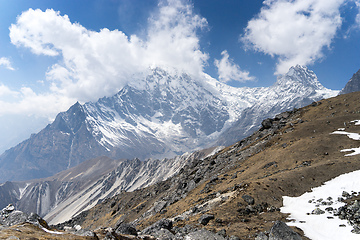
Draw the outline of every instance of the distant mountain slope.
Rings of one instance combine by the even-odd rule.
[[[50,176],[58,172],[74,166],[86,160],[100,156],[107,156],[115,159],[126,158],[131,159],[136,157],[140,159],[170,157],[214,145],[218,143],[225,144],[232,143],[248,135],[259,126],[261,119],[295,107],[299,107],[313,101],[336,95],[338,91],[333,91],[325,88],[318,82],[314,73],[299,65],[290,69],[289,73],[280,78],[274,86],[267,88],[234,88],[221,83],[208,76],[192,77],[183,73],[171,73],[159,68],[150,69],[149,72],[134,76],[134,80],[112,97],[105,97],[94,103],[74,104],[68,111],[58,114],[54,122],[29,139],[10,149],[0,156],[0,182],[11,180],[23,180]],[[221,134],[221,141],[216,142]]]
[[[140,161],[139,159],[129,160],[115,160],[105,157],[101,157],[83,162],[77,166],[61,172],[51,177],[44,179],[37,179],[24,182],[10,182],[0,185],[0,208],[4,207],[11,203],[15,205],[19,210],[26,212],[34,212],[42,216],[51,224],[62,222],[106,199],[114,196],[122,191],[132,191],[139,188],[148,186],[159,181],[165,180],[178,172],[186,163],[195,158],[202,158],[214,153],[215,149],[208,149],[190,154],[186,154],[169,159]]]
[[[339,94],[345,94],[353,92],[360,91],[360,69],[354,74],[353,74],[352,78],[348,81],[344,88],[341,90]]]

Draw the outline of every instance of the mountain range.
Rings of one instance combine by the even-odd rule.
[[[339,180],[336,187],[316,198],[314,190],[324,185],[324,183],[338,176],[360,169],[358,162],[358,138],[354,137],[359,130],[360,115],[358,108],[360,93],[356,92],[318,101],[303,108],[285,112],[263,122],[261,127],[250,136],[206,158],[194,158],[185,165],[179,173],[168,179],[138,190],[120,193],[112,198],[106,199],[99,204],[66,222],[58,225],[59,229],[72,228],[79,226],[84,229],[98,229],[105,226],[117,229],[125,223],[134,225],[140,234],[150,234],[161,239],[289,239],[342,239],[337,232],[346,231],[350,239],[358,239],[356,232],[360,222],[340,220],[335,207],[339,203],[343,205],[349,203],[349,208],[355,209],[343,214],[355,217],[359,212],[358,201],[359,197],[357,179],[353,179],[352,190],[344,191],[345,183]],[[284,198],[296,198],[303,194],[307,196],[302,204],[311,206],[296,205],[292,207],[295,213],[291,216],[283,209]],[[277,221],[281,221],[297,226],[289,236],[282,230],[278,238],[270,237]],[[215,235],[208,238],[191,237],[187,235],[200,229],[206,230]],[[324,232],[324,224],[332,224],[333,228],[330,232]],[[312,238],[314,232],[327,238]],[[311,225],[310,219],[317,219],[318,225]],[[308,216],[307,221],[296,215]],[[346,155],[345,149],[355,154]],[[159,225],[167,221],[173,224]],[[330,193],[337,197],[329,198]],[[311,229],[308,233],[303,229]]]
[[[10,237],[48,239],[148,239],[206,239],[227,240],[250,239],[262,240],[271,239],[322,239],[314,236],[326,236],[324,239],[341,239],[345,235],[349,239],[358,239],[357,230],[360,224],[355,221],[359,212],[358,177],[352,178],[350,183],[340,180],[334,181],[329,190],[324,192],[323,187],[328,187],[328,181],[339,176],[346,176],[359,169],[357,146],[360,116],[358,109],[360,93],[356,92],[314,102],[306,107],[280,113],[273,118],[262,121],[260,128],[249,136],[234,144],[220,150],[210,150],[206,153],[198,153],[187,159],[183,158],[187,163],[178,169],[177,173],[166,179],[132,191],[122,191],[114,196],[99,200],[93,207],[58,225],[49,227],[44,220],[35,215],[27,215],[15,210],[14,206],[9,205],[0,212],[1,229],[0,238],[6,239]],[[48,180],[69,180],[68,185],[74,180],[75,185],[79,184],[79,175],[84,174],[84,179],[90,179],[98,174],[94,169],[101,169],[103,165],[120,166],[122,161],[114,161],[105,157],[84,162],[82,168],[69,169]],[[110,177],[108,188],[103,191],[109,191],[119,179]],[[297,204],[289,205],[289,199],[304,199]],[[124,169],[122,176],[132,176],[130,169]],[[152,169],[148,161],[144,169]],[[143,174],[152,175],[148,172],[139,171]],[[321,196],[317,195],[316,190],[320,190]],[[292,207],[294,215],[288,212]],[[323,226],[330,225],[330,230]],[[141,179],[140,183],[148,182]]]
[[[195,76],[157,68],[150,69],[146,72],[134,76],[134,80],[123,88],[115,96],[101,98],[97,102],[77,103],[70,107],[68,111],[59,113],[53,122],[38,133],[14,147],[4,152],[0,157],[0,182],[26,180],[51,176],[59,172],[75,166],[86,160],[102,156],[106,156],[115,159],[161,159],[165,157],[172,157],[188,152],[219,145],[229,145],[250,134],[254,129],[258,128],[263,118],[271,117],[280,112],[299,107],[324,98],[334,96],[339,92],[327,89],[319,83],[315,74],[306,68],[298,65],[290,69],[288,73],[278,78],[277,82],[272,87],[254,88],[235,88],[219,82],[207,75]]]
[[[247,239],[266,239],[272,223],[276,220],[286,221],[286,214],[279,212],[282,196],[296,196],[341,174],[357,169],[356,161],[344,157],[340,150],[349,145],[355,156],[352,139],[339,141],[331,133],[337,130],[338,134],[349,135],[347,131],[356,130],[358,116],[357,105],[359,93],[347,94],[321,101],[316,99],[335,95],[339,92],[324,88],[317,80],[316,75],[305,67],[295,66],[286,74],[280,77],[274,85],[268,88],[243,89],[241,102],[232,101],[240,96],[238,92],[207,77],[200,81],[194,81],[187,75],[181,76],[204,93],[202,100],[207,99],[214,105],[214,99],[228,100],[216,103],[228,113],[221,130],[211,132],[200,146],[228,145],[228,147],[214,147],[160,160],[153,158],[142,160],[137,158],[113,160],[114,154],[76,162],[73,158],[68,159],[66,169],[50,177],[32,180],[6,182],[0,186],[0,206],[4,207],[9,203],[16,203],[16,208],[26,212],[37,212],[52,224],[60,223],[57,229],[98,229],[107,225],[118,230],[122,224],[129,222],[143,233],[158,236],[165,234],[168,238],[187,239],[200,228],[206,228],[213,239],[237,239],[228,236],[233,234]],[[137,82],[127,86],[112,98],[104,98],[95,103],[76,104],[67,111],[58,115],[55,121],[42,131],[45,136],[66,136],[77,135],[70,145],[70,153],[82,152],[78,146],[92,141],[104,147],[106,153],[115,154],[121,131],[110,121],[125,122],[137,126],[145,121],[135,121],[140,116],[144,119],[152,115],[150,123],[143,124],[140,130],[153,123],[166,122],[166,117],[157,112],[165,112],[164,105],[155,111],[144,109],[138,112],[142,101],[136,103],[126,99],[137,99],[131,95],[142,89],[148,89],[135,97],[139,97],[153,91],[149,79],[140,78]],[[160,69],[153,69],[150,79],[155,79],[154,73],[158,72],[155,88],[159,88],[159,82],[177,79]],[[195,133],[206,132],[206,126],[202,127],[197,120],[180,122],[179,126],[184,127],[188,123],[198,129]],[[252,104],[244,98],[245,91],[254,93],[257,98]],[[155,227],[168,221],[176,225],[164,227],[169,231]],[[52,137],[56,146],[63,141]],[[186,128],[181,130],[191,137],[191,132]],[[213,236],[211,232],[220,230],[221,234]],[[310,104],[307,108],[300,108],[302,104]],[[91,147],[84,146],[87,151],[91,151]],[[116,235],[107,229],[107,234]],[[297,235],[304,234],[296,229]],[[131,119],[124,120],[127,114]],[[121,107],[114,111],[119,103]],[[188,112],[182,116],[191,116]],[[196,228],[189,229],[190,224]],[[196,103],[190,106],[195,109]],[[83,134],[86,127],[87,134]],[[169,129],[164,127],[163,132]]]

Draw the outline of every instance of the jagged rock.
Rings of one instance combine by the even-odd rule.
[[[160,202],[156,202],[154,205],[154,211],[157,213],[164,209],[164,208],[167,204],[167,202],[165,201],[158,201]]]
[[[49,228],[46,221],[41,218],[41,217],[34,213],[27,214],[20,211],[15,210],[15,207],[9,204],[6,208],[2,209],[1,213],[0,214],[0,224],[2,225],[11,226],[22,223],[27,222],[35,225],[41,227]]]
[[[123,223],[121,224],[117,227],[115,231],[118,234],[122,234],[131,235],[138,236],[137,231],[134,225],[132,224],[127,223]]]
[[[261,232],[256,236],[255,240],[268,240],[268,236],[263,232]]]
[[[289,117],[291,113],[288,111],[281,113],[276,115],[274,119],[274,120],[279,121],[277,120],[285,119]]]
[[[342,193],[342,197],[346,198],[350,198],[351,196],[348,192],[344,191]]]
[[[335,210],[334,211],[334,216],[338,216],[339,218],[343,220],[347,220],[349,224],[353,227],[352,232],[358,234],[360,234],[360,204],[358,200],[355,200]],[[343,192],[343,195],[347,195],[349,193],[344,194]]]
[[[321,208],[317,208],[315,209],[310,213],[316,215],[320,215],[325,213],[326,212],[320,209]]]
[[[171,230],[173,225],[173,222],[170,220],[165,218],[158,221],[150,226],[146,228],[142,231],[141,230],[141,234],[146,235],[151,235],[155,232],[159,230],[164,229]]]
[[[226,237],[226,230],[224,229],[221,230],[216,233],[221,236]]]
[[[163,229],[155,230],[154,233],[153,231],[151,235],[157,239],[158,240],[171,240],[176,239],[174,234],[172,233],[167,229],[161,228]]]
[[[269,236],[269,240],[301,240],[301,237],[295,232],[285,223],[281,221],[276,221],[272,228],[271,228]]]
[[[344,88],[343,88],[339,94],[345,94],[353,92],[360,91],[360,83],[359,85],[360,79],[360,70],[358,70],[347,83]]]
[[[267,129],[271,128],[273,123],[273,119],[269,118],[266,119],[261,122],[262,128],[263,129]]]
[[[199,219],[199,223],[203,225],[207,225],[210,220],[214,219],[214,215],[210,214],[206,214],[202,215]]]
[[[176,239],[185,239],[185,236],[188,234],[197,230],[193,225],[186,225],[183,227],[174,227],[172,230],[176,233],[175,235]]]
[[[249,195],[245,195],[247,194],[243,195],[242,197],[246,203],[251,204],[249,205],[253,205],[255,203],[254,198]]]
[[[214,183],[219,179],[218,176],[212,176],[209,182],[210,183]]]
[[[2,214],[6,214],[11,212],[15,210],[15,207],[11,204],[8,205],[8,206],[3,209],[2,208],[2,212],[1,210]]]
[[[224,237],[206,230],[205,229],[201,229],[194,232],[188,234],[185,238],[187,240],[205,240],[203,239],[210,240],[226,240]]]

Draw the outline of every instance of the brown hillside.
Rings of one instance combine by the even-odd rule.
[[[121,194],[96,206],[67,224],[80,224],[84,228],[94,229],[106,226],[115,227],[118,222],[135,222],[140,230],[162,218],[173,218],[187,211],[190,213],[176,219],[175,226],[183,226],[191,224],[199,228],[203,227],[216,232],[225,228],[227,236],[234,235],[244,239],[254,239],[257,233],[269,230],[276,220],[285,220],[287,216],[276,210],[282,206],[282,196],[298,196],[311,189],[331,179],[344,173],[360,169],[359,156],[347,157],[339,151],[345,148],[358,147],[359,143],[343,135],[335,135],[329,134],[341,127],[350,132],[360,132],[360,126],[355,126],[351,121],[360,119],[360,93],[356,92],[321,101],[277,118],[269,129],[261,129],[248,138],[232,146],[226,148],[211,158],[195,161],[173,178],[150,187],[133,192]],[[252,207],[258,210],[248,214],[244,214],[244,210],[249,204],[241,197],[246,194],[253,197],[255,202]],[[205,226],[199,225],[198,220],[203,213],[211,213],[216,217]]]

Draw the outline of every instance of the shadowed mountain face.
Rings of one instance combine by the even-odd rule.
[[[340,92],[339,94],[345,94],[353,92],[360,91],[360,70],[358,70],[352,77],[345,86]]]
[[[100,156],[106,156],[114,159],[133,158],[145,159],[170,157],[219,144],[228,145],[248,135],[259,126],[262,119],[290,109],[304,105],[310,102],[336,95],[338,91],[333,91],[325,88],[318,82],[314,73],[303,67],[297,66],[290,69],[289,73],[278,79],[274,86],[267,88],[234,88],[223,84],[208,76],[192,77],[186,74],[171,74],[159,68],[151,69],[148,73],[134,76],[134,81],[125,87],[114,96],[100,99],[96,103],[89,102],[84,104],[76,103],[68,111],[58,114],[54,122],[38,133],[32,135],[29,139],[10,149],[0,156],[0,182],[11,180],[24,180],[50,176],[63,170],[73,167],[86,160]]]

